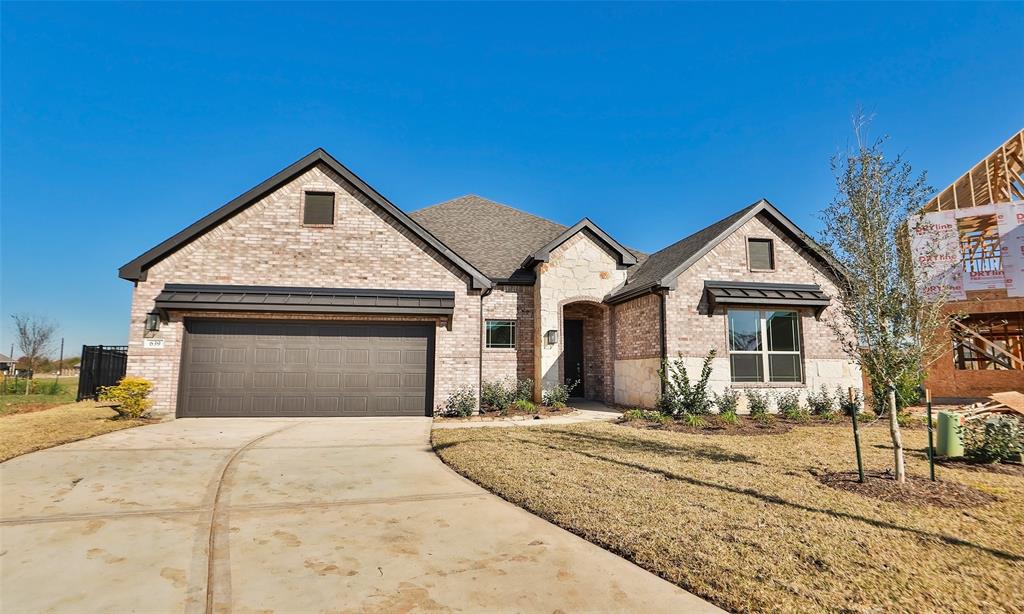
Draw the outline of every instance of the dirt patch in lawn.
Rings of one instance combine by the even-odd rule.
[[[31,452],[127,428],[138,426],[153,422],[145,420],[111,420],[116,413],[108,407],[98,407],[92,402],[83,402],[53,408],[4,416],[0,420],[0,462]]]
[[[649,570],[727,610],[737,612],[923,612],[1020,611],[1024,598],[1024,479],[1018,476],[939,467],[940,480],[983,494],[986,502],[957,508],[879,499],[821,483],[814,474],[851,472],[856,466],[849,421],[830,426],[796,426],[776,436],[742,435],[723,437],[595,423],[515,429],[437,429],[431,436],[437,454],[455,470],[502,497]],[[886,424],[876,423],[862,430],[864,463],[871,472],[882,472],[893,463]],[[926,430],[904,432],[907,468],[915,484],[928,475]]]
[[[957,469],[961,469],[966,471],[987,472],[999,474],[1016,476],[1024,478],[1024,464],[1016,463],[982,463],[976,462],[963,458],[948,458],[940,459],[936,458],[936,467]]]
[[[816,475],[819,482],[830,487],[885,501],[913,505],[931,505],[950,508],[966,508],[986,505],[999,500],[995,496],[957,482],[949,481],[932,481],[926,477],[908,476],[906,482],[901,485],[896,482],[894,474],[888,471],[865,471],[865,481],[860,483],[858,473],[854,471],[833,472],[827,471]]]

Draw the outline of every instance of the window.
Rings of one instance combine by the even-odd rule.
[[[334,225],[334,193],[310,192],[306,192],[303,214],[303,224],[308,225]]]
[[[515,348],[515,321],[511,320],[488,320],[486,323],[486,348]]]
[[[728,340],[732,382],[802,382],[800,343],[799,314],[795,311],[739,310],[728,310]]]
[[[1024,361],[1024,312],[1008,312],[1006,313],[974,314],[961,320],[960,323],[985,339],[986,343],[956,327],[952,329],[953,335],[955,368],[962,370],[1003,370],[1013,368],[1013,361],[1001,352],[992,348],[989,343]]]
[[[748,262],[750,270],[755,271],[770,271],[775,269],[773,243],[773,239],[761,239],[751,238],[747,240],[748,248]]]

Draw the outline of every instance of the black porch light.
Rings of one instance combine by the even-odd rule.
[[[145,324],[145,330],[148,332],[155,332],[159,330],[160,326],[160,320],[161,320],[159,312],[154,310],[148,313],[146,317]]]
[[[545,336],[547,344],[554,345],[558,343],[558,331],[554,329],[546,331]]]

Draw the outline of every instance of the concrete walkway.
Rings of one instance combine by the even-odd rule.
[[[576,410],[569,414],[533,420],[498,420],[476,421],[435,421],[432,428],[439,429],[464,428],[534,426],[561,425],[601,421],[609,421],[618,418],[622,412],[597,401],[578,399],[572,399],[569,405]]]
[[[480,489],[444,466],[429,448],[429,418],[369,418],[365,419],[225,419],[182,420],[122,431],[20,457],[0,465],[2,512],[0,523],[0,592],[3,612],[106,612],[537,611],[605,611],[696,612],[718,610],[677,587]]]

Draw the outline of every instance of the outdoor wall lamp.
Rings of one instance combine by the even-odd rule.
[[[160,320],[161,320],[159,312],[155,311],[152,311],[147,314],[145,322],[145,330],[148,332],[155,332],[159,330],[160,326]]]
[[[553,329],[546,331],[545,336],[547,344],[554,345],[558,343],[558,330]]]

